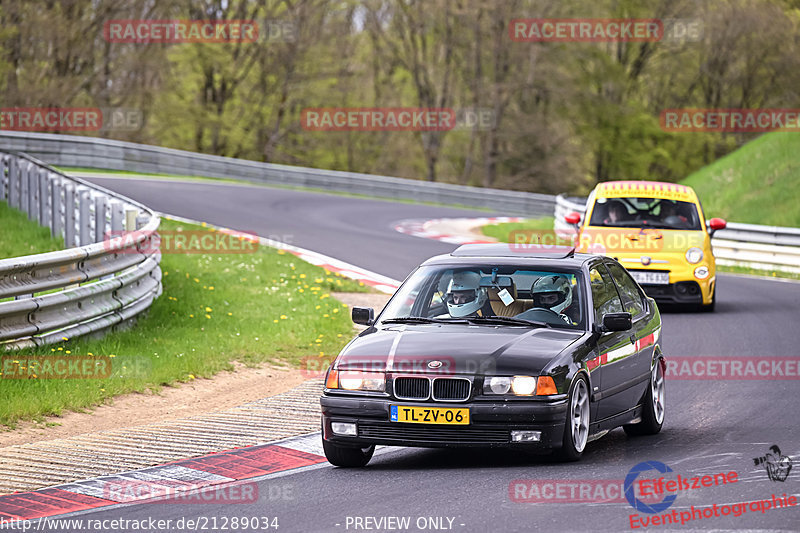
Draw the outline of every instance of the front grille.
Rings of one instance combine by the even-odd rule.
[[[396,377],[394,380],[394,389],[395,397],[402,399],[411,399],[426,400],[430,395],[430,382],[427,378],[419,377]]]
[[[435,378],[433,385],[433,399],[436,400],[462,401],[468,399],[470,395],[471,383],[469,380],[461,378]]]
[[[510,442],[510,433],[508,429],[494,428],[487,428],[472,426],[451,427],[436,425],[424,425],[397,423],[390,423],[358,422],[358,437],[380,439],[386,441],[392,441],[410,444],[443,443],[452,442],[462,444],[494,444]]]

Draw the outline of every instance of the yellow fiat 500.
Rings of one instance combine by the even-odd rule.
[[[641,181],[617,181],[600,183],[588,197],[585,217],[574,211],[565,217],[566,221],[576,226],[578,233],[577,247],[581,251],[608,255],[621,262],[650,297],[665,303],[701,305],[704,310],[713,311],[715,303],[715,259],[712,252],[710,237],[714,231],[725,228],[727,222],[717,218],[711,219],[707,225],[698,197],[692,188],[678,184]]]

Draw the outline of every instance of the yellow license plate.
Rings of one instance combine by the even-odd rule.
[[[390,408],[390,420],[393,422],[399,422],[429,424],[469,425],[469,408],[445,408],[392,405]]]

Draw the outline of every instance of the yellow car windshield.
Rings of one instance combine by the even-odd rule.
[[[696,205],[690,202],[652,198],[628,197],[606,198],[601,197],[595,202],[590,221],[589,226],[618,227],[650,227],[662,229],[689,230],[701,230],[701,223]]]

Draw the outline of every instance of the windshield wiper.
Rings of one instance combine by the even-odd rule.
[[[554,327],[550,323],[538,321],[534,321],[512,317],[494,316],[484,316],[482,317],[468,317],[469,322],[482,323],[494,323],[514,325],[534,326],[550,328]]]
[[[434,318],[415,316],[407,316],[405,317],[398,317],[381,320],[382,323],[455,323],[467,323],[467,321],[463,319],[453,318]]]

